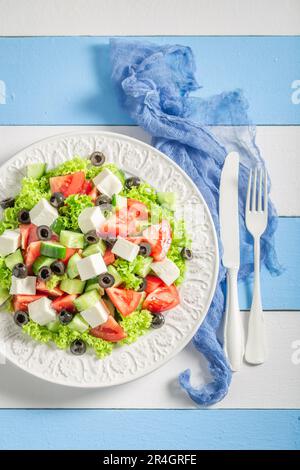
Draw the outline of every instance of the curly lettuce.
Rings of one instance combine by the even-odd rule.
[[[64,206],[59,209],[59,216],[55,223],[56,228],[59,223],[60,227],[60,230],[64,229],[74,231],[79,231],[78,218],[81,212],[88,207],[92,207],[93,205],[92,201],[90,196],[86,195],[79,194],[75,194],[66,198]],[[54,230],[56,231],[55,226]]]
[[[41,326],[31,320],[27,324],[23,326],[23,331],[35,340],[39,342],[46,343],[53,342],[59,349],[68,349],[73,341],[77,339],[82,339],[89,347],[93,349],[98,358],[102,358],[110,354],[113,348],[113,344],[109,342],[105,341],[100,338],[96,338],[92,336],[87,332],[82,333],[72,330],[66,326],[58,325],[55,331],[51,331],[45,326]]]
[[[121,341],[121,344],[130,344],[134,342],[141,336],[145,334],[149,329],[151,325],[152,317],[151,313],[147,310],[143,310],[134,312],[126,317],[122,317],[120,324],[124,330],[127,334],[127,337]]]
[[[18,216],[18,212],[22,209],[30,210],[43,198],[50,199],[50,190],[49,183],[44,176],[38,179],[24,177],[21,184],[21,189],[19,193],[15,199],[14,207],[5,209],[3,212],[3,216],[0,225],[0,235],[7,229],[13,229],[17,228],[19,224],[17,216]]]
[[[6,266],[4,258],[0,257],[0,288],[6,289],[10,289],[11,284],[12,274],[11,270]]]
[[[113,265],[116,269],[122,280],[124,284],[127,289],[131,289],[138,290],[141,284],[141,279],[143,271],[146,271],[152,260],[152,258],[140,256],[142,255],[138,255],[131,263],[121,258],[117,258]]]
[[[101,166],[94,166],[88,158],[82,158],[77,156],[61,164],[54,169],[51,170],[46,173],[45,178],[48,179],[52,177],[65,175],[70,174],[81,171],[85,172],[85,177],[88,179],[92,179],[100,173],[106,168],[116,175],[121,181],[123,185],[125,181],[125,176],[123,172],[113,163],[108,163]]]

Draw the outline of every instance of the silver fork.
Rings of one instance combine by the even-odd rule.
[[[254,241],[254,283],[253,296],[249,319],[248,333],[245,352],[245,358],[248,363],[255,364],[260,364],[264,362],[266,357],[266,338],[264,320],[261,297],[260,282],[260,239],[267,226],[268,212],[268,202],[267,179],[267,175],[265,170],[256,168],[254,171],[250,170],[248,185],[245,215],[246,227],[253,237]]]

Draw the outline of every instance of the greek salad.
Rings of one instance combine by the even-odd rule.
[[[46,343],[55,343],[59,348],[68,349],[75,355],[83,355],[89,347],[99,359],[110,354],[115,346],[133,342],[150,329],[163,326],[166,312],[180,303],[178,288],[184,278],[186,262],[193,257],[183,220],[175,220],[176,194],[171,192],[158,192],[151,186],[137,177],[127,177],[114,163],[106,163],[105,155],[97,150],[88,158],[76,157],[49,171],[44,163],[35,163],[27,166],[19,194],[0,201],[3,213],[0,223],[0,305],[4,312],[10,311],[17,325],[35,340]]]

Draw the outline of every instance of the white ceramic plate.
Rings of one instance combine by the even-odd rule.
[[[189,263],[185,281],[180,289],[181,304],[166,315],[166,324],[160,329],[151,331],[136,342],[128,346],[116,347],[111,355],[102,360],[97,359],[91,352],[79,357],[74,357],[70,352],[57,349],[54,345],[47,345],[36,342],[22,332],[14,323],[11,315],[7,313],[0,313],[0,351],[10,361],[22,369],[40,378],[63,385],[79,387],[104,387],[124,383],[142,376],[158,368],[180,351],[191,339],[205,317],[215,289],[218,272],[218,251],[216,234],[210,213],[199,191],[187,175],[165,155],[143,142],[118,134],[91,131],[91,132],[65,134],[52,137],[34,144],[19,153],[0,168],[0,199],[17,194],[26,164],[36,162],[46,162],[49,168],[54,167],[76,155],[86,157],[96,150],[102,151],[106,156],[108,161],[115,163],[128,174],[139,176],[160,191],[176,191],[181,202],[192,202],[197,209],[196,214],[186,217],[187,230],[193,239],[194,259]]]

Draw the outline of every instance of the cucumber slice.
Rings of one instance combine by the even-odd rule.
[[[9,290],[5,288],[0,288],[0,306],[4,304],[8,299],[10,297]]]
[[[44,256],[39,256],[35,261],[33,264],[33,272],[36,276],[37,275],[41,267],[46,266],[50,266],[53,262],[53,258],[48,257]]]
[[[60,242],[65,246],[71,248],[77,248],[82,249],[84,246],[85,242],[83,233],[76,232],[64,230],[63,229],[60,233]]]
[[[84,290],[85,286],[85,282],[78,279],[65,279],[61,281],[60,285],[60,289],[69,294],[81,294]]]
[[[163,206],[172,211],[175,211],[176,209],[177,194],[173,192],[158,192],[157,195],[159,203]]]
[[[66,254],[66,247],[61,244],[53,242],[42,242],[41,245],[41,255],[57,259],[61,259],[65,258]]]
[[[61,218],[59,216],[53,223],[50,228],[54,232],[58,235],[60,235],[61,232],[64,228],[64,224]]]
[[[86,282],[86,285],[85,292],[88,292],[92,290],[96,290],[99,292],[100,296],[103,296],[104,294],[104,289],[100,286],[98,282],[98,277],[90,279]]]
[[[29,164],[26,169],[26,171],[27,177],[34,178],[39,178],[44,175],[44,174],[46,170],[46,164],[44,163],[37,163],[33,164]]]
[[[112,265],[108,265],[107,267],[107,271],[114,277],[115,281],[113,287],[116,287],[123,283],[123,280],[119,274],[116,268]]]
[[[136,310],[141,310],[142,308],[142,306],[147,294],[145,293],[147,292],[142,292],[142,295],[139,303]]]
[[[134,272],[139,276],[142,277],[146,277],[149,273],[151,269],[151,265],[153,261],[153,258],[149,257],[144,257],[141,264],[137,267],[136,268]]]
[[[83,318],[80,314],[76,314],[78,315],[75,315],[71,322],[69,323],[67,327],[74,331],[76,331],[80,333],[83,333],[90,328],[88,324]]]
[[[104,298],[104,302],[108,308],[109,312],[114,318],[116,310],[115,307],[109,298],[105,299]]]
[[[76,278],[79,274],[77,266],[77,262],[81,259],[81,256],[77,253],[76,253],[69,259],[67,267],[67,274],[70,279],[72,279]]]
[[[86,257],[97,253],[101,253],[101,255],[104,255],[106,248],[105,242],[103,240],[99,240],[97,243],[89,245],[88,247],[83,250],[82,255],[84,257]]]
[[[124,208],[127,208],[127,199],[126,197],[115,194],[112,197],[112,204],[115,208],[116,210],[120,210]]]
[[[80,311],[86,310],[94,305],[99,301],[100,297],[98,291],[94,289],[85,293],[74,300],[74,304],[77,310]]]
[[[46,325],[47,329],[52,332],[57,332],[59,328],[60,324],[59,320],[56,320],[51,322],[47,324]]]
[[[19,263],[23,263],[23,258],[20,248],[13,253],[9,255],[5,258],[5,263],[8,269],[12,270],[15,265]]]

